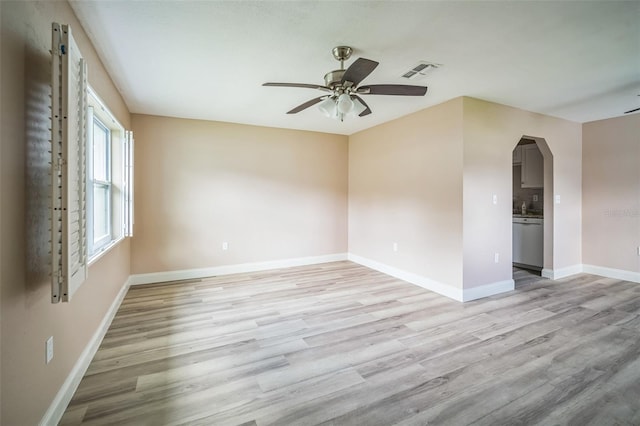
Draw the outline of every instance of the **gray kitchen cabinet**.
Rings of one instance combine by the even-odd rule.
[[[512,162],[514,165],[521,164],[522,160],[522,147],[518,144],[513,151],[512,156]]]
[[[544,162],[542,154],[536,144],[521,145],[522,164],[521,169],[521,188],[543,188],[544,180],[543,168]]]

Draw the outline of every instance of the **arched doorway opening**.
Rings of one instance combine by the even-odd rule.
[[[548,275],[553,268],[553,156],[545,138],[523,135],[513,148],[512,160],[512,247],[513,277],[516,287],[526,284]]]

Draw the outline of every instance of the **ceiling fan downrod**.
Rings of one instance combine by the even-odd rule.
[[[324,78],[325,84],[328,87],[339,95],[342,91],[342,81],[344,74],[346,71],[344,68],[344,61],[348,60],[351,57],[353,50],[350,46],[339,46],[332,49],[332,53],[335,59],[340,62],[340,69],[331,71],[325,74]]]
[[[344,71],[344,61],[348,60],[351,56],[353,52],[352,48],[348,46],[337,46],[332,49],[332,53],[335,59],[340,62],[340,69]]]

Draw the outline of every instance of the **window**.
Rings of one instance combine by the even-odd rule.
[[[92,107],[88,116],[92,118],[93,123],[89,122],[88,135],[88,174],[89,180],[87,213],[92,226],[88,228],[90,252],[92,254],[100,250],[112,241],[111,220],[111,132],[92,112]]]
[[[93,260],[112,245],[126,236],[130,236],[132,199],[131,194],[131,183],[132,133],[123,128],[90,87],[88,93],[87,158],[87,225],[89,261]]]

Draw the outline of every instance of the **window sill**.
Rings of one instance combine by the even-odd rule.
[[[101,258],[114,247],[119,243],[125,239],[125,237],[123,236],[112,241],[108,244],[103,247],[97,252],[93,254],[89,257],[88,266],[90,266],[96,262]]]

